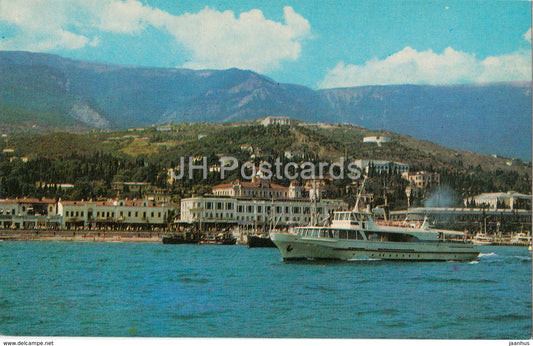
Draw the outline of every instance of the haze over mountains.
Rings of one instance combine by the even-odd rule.
[[[254,72],[235,69],[225,70],[202,70],[151,68],[116,65],[73,60],[52,55],[23,52],[0,52],[0,131],[17,131],[34,126],[58,130],[124,128],[176,122],[234,122],[251,120],[273,115],[284,115],[307,122],[350,123],[376,130],[384,129],[437,143],[448,147],[519,158],[531,162],[532,114],[531,83],[527,82],[442,86],[397,85],[315,90],[299,85],[281,84]]]

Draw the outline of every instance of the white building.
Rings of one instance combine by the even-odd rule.
[[[41,200],[33,198],[24,198],[20,199],[0,199],[0,216],[17,216],[40,215],[56,215],[55,201],[51,199],[43,199]]]
[[[353,162],[358,166],[360,170],[365,172],[367,174],[369,173],[371,168],[376,174],[391,173],[395,172],[401,174],[405,172],[409,172],[409,165],[404,163],[395,162],[382,160],[364,160],[360,159]]]
[[[477,207],[483,206],[484,205],[488,206],[492,209],[512,209],[510,210],[519,209],[526,209],[531,210],[531,204],[532,196],[530,195],[522,194],[512,191],[507,192],[485,193],[469,198],[464,198],[464,205],[466,206],[473,201]]]
[[[25,198],[21,199],[4,199],[0,200],[0,228],[16,228],[25,229],[44,228],[58,226],[60,223],[60,217],[57,216],[56,203],[54,200],[46,199],[38,200],[40,199]]]
[[[202,196],[182,199],[180,221],[190,223],[198,222],[207,223],[233,223],[241,225],[259,225],[273,223],[277,225],[298,224],[309,224],[314,213],[317,220],[323,220],[335,210],[342,210],[346,209],[346,204],[341,200],[322,200],[315,203],[306,199],[287,199],[283,200],[261,199],[225,196]]]
[[[162,225],[166,224],[169,214],[175,208],[167,204],[159,204],[154,201],[144,200],[109,200],[107,201],[59,201],[57,209],[58,215],[62,216],[62,227],[68,227],[68,225],[88,227],[90,225],[98,226],[107,224],[120,225],[134,225],[138,226],[143,225],[147,226]]]
[[[290,126],[292,122],[291,118],[286,116],[269,116],[267,117],[261,121],[262,126],[277,125],[286,125]]]
[[[291,198],[290,191],[292,186],[292,196],[301,196],[301,188],[299,184],[293,181],[290,187],[285,187],[278,184],[272,183],[268,180],[260,179],[250,182],[241,181],[237,179],[233,182],[220,184],[213,187],[213,195],[220,196],[245,197],[279,199]]]
[[[392,140],[388,137],[380,136],[367,136],[363,138],[363,143],[375,143],[379,146],[380,146],[384,143],[388,143]]]

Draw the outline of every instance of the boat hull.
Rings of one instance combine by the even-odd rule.
[[[473,239],[471,242],[473,243],[471,244],[478,245],[494,245],[495,243],[491,241],[483,240],[477,240]]]
[[[199,243],[199,239],[193,238],[187,238],[179,236],[163,236],[162,239],[162,243],[165,244],[197,244]]]
[[[412,261],[471,261],[477,258],[479,251],[473,246],[468,244],[449,242],[395,242],[360,240],[339,240],[328,238],[308,238],[286,233],[272,233],[271,238],[285,261],[310,259],[329,260],[370,260],[374,259]]]
[[[265,237],[250,235],[246,238],[248,238],[248,246],[251,248],[275,248],[276,246],[269,237]]]

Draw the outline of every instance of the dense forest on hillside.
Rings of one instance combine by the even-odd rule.
[[[94,199],[114,197],[112,182],[147,182],[172,194],[175,201],[182,197],[209,192],[212,186],[221,182],[239,178],[238,170],[223,179],[218,172],[210,172],[205,180],[198,171],[192,179],[184,178],[169,185],[167,170],[180,164],[180,158],[206,156],[209,167],[217,165],[221,156],[235,157],[239,162],[253,161],[257,164],[264,161],[272,163],[277,159],[283,162],[334,162],[341,157],[346,157],[345,165],[354,159],[390,160],[409,164],[412,171],[423,170],[441,173],[441,187],[452,191],[453,205],[459,205],[463,198],[484,192],[507,191],[531,193],[531,163],[447,149],[434,144],[391,133],[385,133],[392,141],[381,146],[371,143],[362,143],[362,137],[376,133],[351,125],[335,125],[263,126],[256,123],[230,124],[182,123],[161,128],[155,127],[140,128],[127,131],[95,131],[84,134],[52,133],[43,135],[4,136],[0,141],[0,198],[26,197],[76,199]],[[394,207],[404,207],[407,203],[405,193],[407,182],[394,172],[382,175],[372,174],[365,191],[374,193],[376,205],[387,203]],[[355,194],[352,180],[346,178],[330,181],[325,190],[325,198],[342,198],[353,203]],[[412,202],[421,205],[439,191],[435,188]],[[288,178],[279,179],[273,178],[274,182],[287,186],[290,182]],[[57,184],[74,184],[73,189],[61,189]],[[186,160],[184,170],[190,161]]]

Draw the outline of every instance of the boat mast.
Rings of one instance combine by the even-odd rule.
[[[358,212],[359,202],[361,198],[365,183],[367,179],[367,177],[365,174],[364,179],[358,192],[358,193],[355,205],[354,206],[353,211]]]
[[[317,178],[313,177],[313,190],[312,199],[311,222],[311,226],[316,226],[318,222],[318,218],[316,214],[317,210],[317,204],[318,192],[316,186],[316,179]]]

